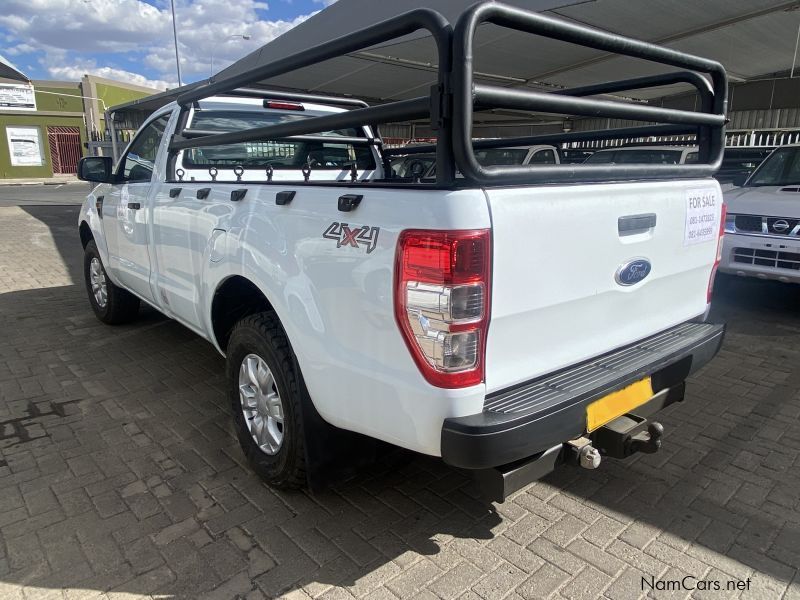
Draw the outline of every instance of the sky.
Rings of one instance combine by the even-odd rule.
[[[31,79],[79,80],[86,73],[160,89],[177,86],[177,72],[169,0],[0,0],[0,52]],[[336,0],[175,0],[181,61],[182,80],[183,84],[210,77],[212,64],[216,72],[295,26]],[[250,40],[241,39],[240,35],[250,35]]]

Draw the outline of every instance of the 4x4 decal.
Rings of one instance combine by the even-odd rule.
[[[353,228],[346,223],[332,222],[328,227],[323,234],[323,238],[336,240],[338,249],[344,246],[350,246],[356,248],[366,247],[367,255],[376,249],[380,228],[368,226],[358,227]]]

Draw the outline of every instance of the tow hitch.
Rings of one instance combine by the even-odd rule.
[[[551,472],[562,462],[588,469],[595,469],[599,467],[603,457],[624,458],[637,452],[654,453],[660,449],[664,426],[656,422],[648,422],[645,418],[631,414],[626,414],[585,436],[564,442],[532,457],[513,463],[492,468],[473,471],[477,481],[486,499],[502,503],[509,495]]]
[[[590,434],[592,445],[604,456],[615,458],[625,458],[637,452],[642,452],[650,454],[657,452],[661,447],[661,441],[664,431],[663,426],[657,422],[649,422],[644,418],[630,413],[617,418]]]

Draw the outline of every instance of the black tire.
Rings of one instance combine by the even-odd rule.
[[[270,312],[262,312],[244,318],[235,325],[230,336],[227,351],[226,373],[229,399],[231,404],[238,440],[253,470],[271,486],[282,489],[296,489],[306,485],[305,443],[302,410],[303,394],[288,340],[276,316]],[[279,448],[274,454],[269,454],[261,449],[251,434],[239,394],[239,372],[245,357],[254,353],[266,363],[273,376],[276,389],[281,400],[283,417],[282,430],[283,438]]]
[[[126,323],[135,319],[139,314],[140,301],[137,297],[125,290],[113,284],[108,278],[101,258],[93,239],[86,245],[84,257],[84,276],[88,297],[93,310],[99,320],[106,324],[115,325]],[[106,285],[107,300],[104,307],[99,303],[92,289],[91,274],[92,262],[95,258],[98,262]]]

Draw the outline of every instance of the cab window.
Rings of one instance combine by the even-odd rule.
[[[229,168],[240,166],[245,169],[262,170],[268,165],[275,169],[300,169],[306,164],[315,169],[341,170],[350,168],[354,164],[358,170],[371,170],[377,168],[371,147],[364,144],[355,144],[336,138],[347,137],[365,137],[362,128],[346,128],[321,133],[318,137],[324,139],[313,141],[290,139],[251,141],[225,145],[187,149],[183,154],[183,167],[190,169]],[[294,113],[283,111],[265,111],[261,109],[196,109],[191,128],[218,133],[239,131],[296,121],[316,116],[322,116],[330,113],[310,110]]]
[[[147,182],[151,180],[159,147],[171,115],[166,114],[149,123],[135,138],[121,162],[119,177],[121,181],[132,183],[137,182]]]
[[[545,150],[540,150],[533,154],[529,163],[530,164],[556,164],[555,152],[551,149],[543,149]]]

